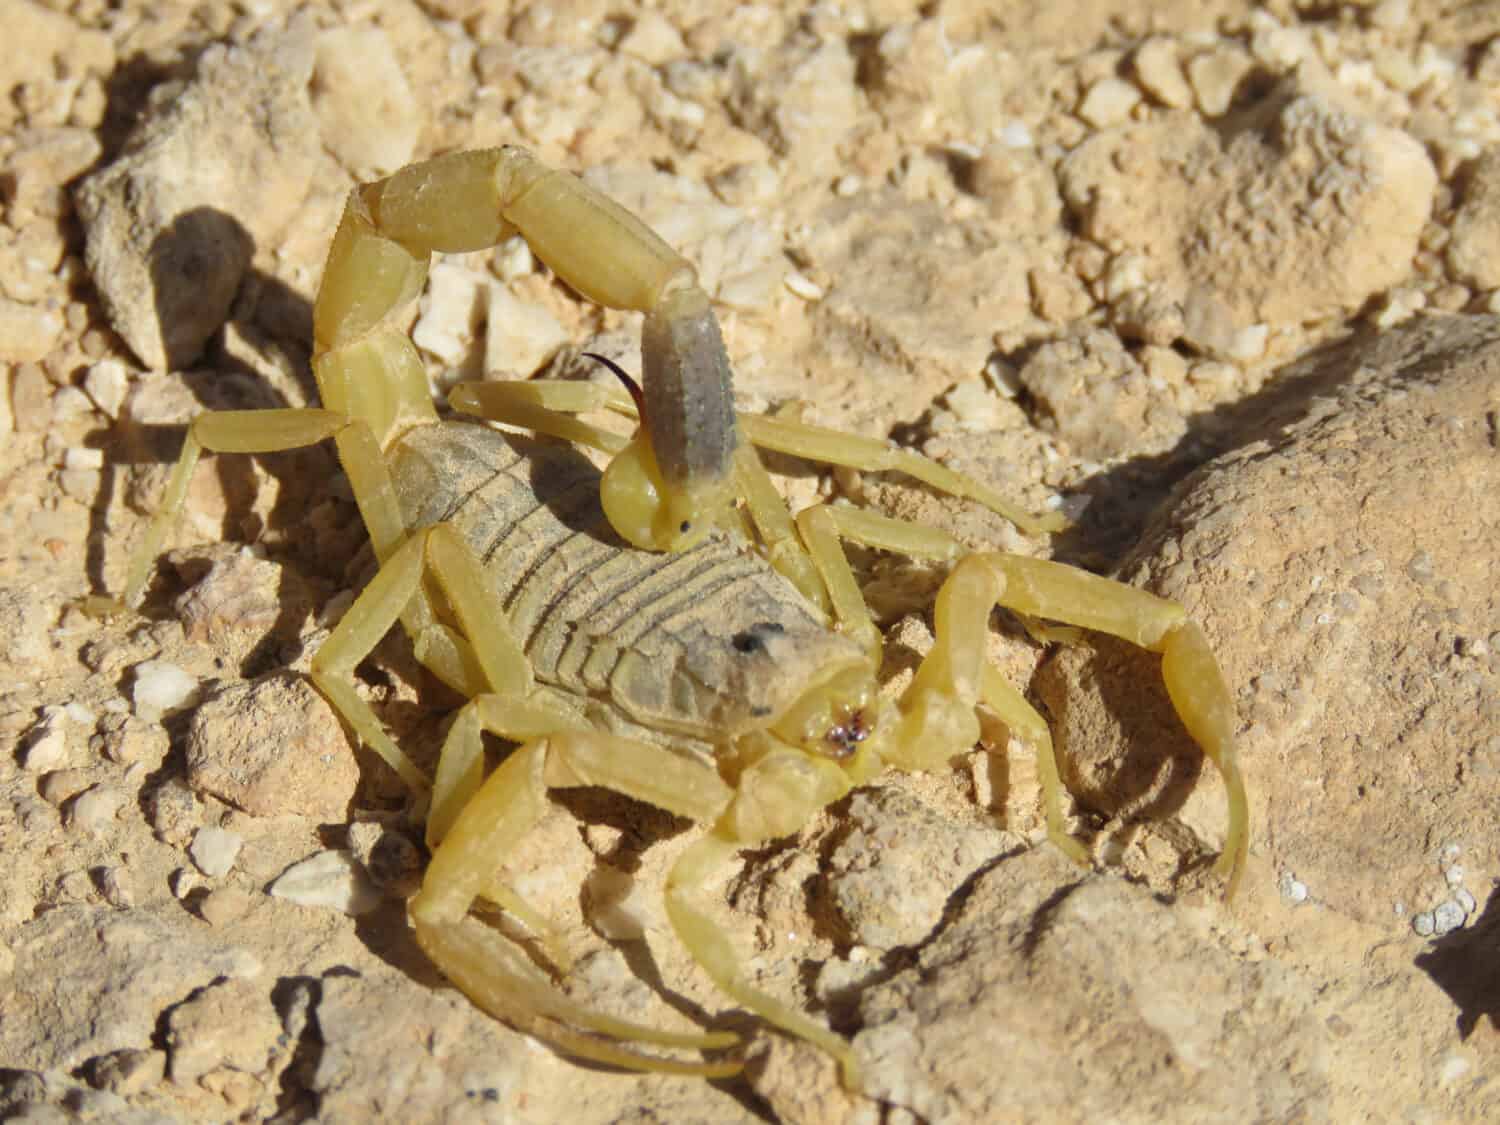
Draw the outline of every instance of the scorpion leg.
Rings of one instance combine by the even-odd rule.
[[[1221,773],[1228,793],[1228,825],[1225,842],[1214,872],[1227,880],[1226,897],[1233,897],[1242,874],[1248,845],[1248,803],[1234,742],[1235,708],[1223,673],[1203,631],[1181,605],[1127,585],[1054,562],[1001,554],[986,554],[978,557],[1001,577],[1000,604],[1021,612],[1110,634],[1162,655],[1162,672],[1169,697],[1184,726]]]
[[[859,1091],[859,1065],[847,1040],[789,1005],[749,984],[723,928],[691,904],[690,894],[703,886],[743,847],[781,831],[745,831],[741,817],[735,816],[739,805],[764,799],[754,791],[759,783],[778,802],[777,817],[800,826],[812,818],[814,811],[848,791],[849,779],[822,777],[808,787],[807,756],[786,756],[787,774],[777,778],[777,761],[763,759],[765,778],[742,778],[735,804],[710,833],[682,853],[666,880],[666,911],[679,940],[721,991],[767,1022],[824,1050],[837,1061],[844,1090]]]
[[[668,750],[597,732],[563,730],[525,742],[486,780],[453,821],[433,855],[422,888],[409,905],[418,940],[429,956],[473,1001],[491,1013],[574,1054],[633,1069],[720,1076],[738,1072],[738,1062],[688,1062],[640,1055],[617,1046],[612,1040],[648,1042],[666,1046],[711,1049],[733,1045],[739,1038],[731,1033],[672,1033],[603,1015],[567,998],[503,936],[469,914],[476,899],[490,898],[507,907],[507,892],[494,881],[497,864],[541,817],[548,788],[598,784],[690,818],[714,819],[729,801],[730,792],[710,765]],[[475,700],[477,726],[511,737],[521,734],[511,701],[493,695]],[[521,919],[546,934],[551,924],[527,907]]]
[[[488,590],[480,564],[459,534],[444,524],[418,531],[388,559],[313,659],[313,678],[360,734],[420,792],[426,784],[353,689],[352,672],[418,593],[424,572],[435,577],[471,646],[481,679],[490,686],[462,709],[444,745],[429,823],[429,839],[438,844],[421,890],[409,906],[419,941],[435,963],[481,1007],[578,1055],[624,1067],[714,1076],[737,1072],[738,1063],[693,1063],[644,1057],[575,1030],[580,1027],[614,1039],[705,1049],[729,1046],[738,1039],[726,1033],[669,1033],[599,1014],[566,998],[509,940],[468,913],[477,899],[486,899],[517,915],[562,966],[568,959],[554,924],[497,879],[497,862],[539,819],[549,786],[602,785],[689,817],[712,820],[729,801],[729,791],[710,765],[660,748],[586,730],[567,729],[579,721],[536,689],[525,657]],[[482,785],[482,730],[525,743]]]
[[[988,553],[963,558],[945,583],[936,603],[936,644],[900,701],[901,727],[880,750],[886,760],[909,769],[933,768],[973,743],[967,718],[976,702],[983,702],[1018,736],[1035,748],[1049,840],[1072,859],[1086,864],[1087,851],[1066,833],[1062,808],[1062,787],[1053,743],[1044,719],[986,660],[984,634],[990,608],[998,603],[1023,615],[1106,632],[1163,655],[1163,674],[1173,704],[1188,730],[1223,776],[1229,796],[1229,830],[1216,871],[1228,880],[1227,894],[1232,897],[1241,873],[1248,834],[1248,809],[1233,742],[1233,705],[1221,672],[1202,632],[1179,605],[1143,591],[1060,564],[1017,556]],[[796,523],[833,601],[840,627],[860,637],[878,637],[840,545],[841,538],[918,557],[953,559],[962,554],[962,544],[943,532],[852,509],[818,505],[799,513]]]
[[[336,434],[349,423],[347,417],[334,411],[314,409],[273,409],[249,411],[218,411],[199,415],[189,424],[184,443],[161,504],[128,562],[126,579],[119,601],[100,597],[91,598],[86,604],[90,612],[104,616],[134,606],[141,596],[165,537],[185,505],[190,479],[202,452],[272,453],[307,447]]]
[[[745,414],[740,420],[748,439],[760,448],[769,449],[815,462],[867,471],[899,471],[952,496],[973,500],[1007,519],[1026,535],[1039,536],[1062,530],[1068,525],[1061,513],[1031,514],[978,479],[956,471],[918,453],[894,447],[890,442],[863,437],[788,419]]]
[[[449,404],[457,411],[505,425],[515,426],[584,446],[615,456],[628,447],[629,439],[583,422],[574,415],[605,409],[617,409],[634,417],[634,408],[622,409],[629,401],[623,393],[594,383],[540,380],[460,383],[449,394]]]
[[[1233,897],[1242,872],[1248,835],[1248,807],[1233,742],[1234,708],[1224,677],[1200,627],[1175,603],[1130,586],[1054,562],[994,553],[965,556],[955,567],[940,592],[936,609],[936,643],[897,705],[902,716],[880,752],[886,760],[905,768],[930,769],[973,743],[978,730],[971,717],[974,702],[984,700],[1024,737],[1045,729],[1040,716],[984,662],[984,637],[989,611],[998,604],[1025,614],[1108,633],[1163,655],[1163,677],[1179,718],[1223,776],[1228,794],[1229,823],[1224,847],[1214,871],[1227,880],[1226,897]],[[1072,857],[1083,859],[1080,847],[1061,833],[1060,791],[1050,738],[1037,741],[1050,838]]]
[[[975,703],[982,702],[1015,734],[1035,750],[1049,842],[1077,863],[1088,864],[1088,850],[1067,833],[1063,811],[1063,791],[1051,735],[1044,719],[986,658],[985,643],[989,610],[1000,594],[990,576],[962,562],[940,590],[935,609],[935,644],[897,706],[902,716],[896,732],[880,746],[883,759],[906,769],[933,769],[977,742],[977,722],[971,727]],[[946,533],[863,511],[819,505],[798,514],[798,523],[827,581],[849,587],[850,611],[864,623],[870,619],[839,542],[841,538],[918,557],[953,559],[963,551],[962,545]]]

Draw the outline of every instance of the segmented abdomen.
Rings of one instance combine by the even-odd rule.
[[[577,451],[468,423],[452,422],[416,429],[402,441],[393,469],[403,514],[410,529],[447,521],[455,525],[485,564],[497,596],[540,680],[581,694],[605,694],[620,659],[627,651],[646,655],[660,666],[664,686],[675,669],[686,668],[701,682],[703,669],[738,632],[767,625],[803,634],[825,629],[797,594],[760,557],[727,537],[715,536],[682,554],[654,554],[627,547],[610,528],[599,504],[599,471]]]

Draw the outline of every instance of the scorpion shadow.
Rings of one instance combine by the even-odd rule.
[[[1487,1015],[1493,1032],[1500,1033],[1500,881],[1492,889],[1486,909],[1473,925],[1455,930],[1431,943],[1430,950],[1417,956],[1414,963],[1448,994],[1458,1008],[1457,1028],[1462,1038],[1468,1039],[1478,1027],[1480,1019]]]

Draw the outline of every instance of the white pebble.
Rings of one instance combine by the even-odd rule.
[[[799,272],[793,271],[785,275],[784,282],[787,289],[795,295],[807,301],[819,301],[825,296],[823,288]]]
[[[129,390],[129,377],[125,366],[120,360],[107,358],[97,362],[90,367],[84,379],[83,390],[101,412],[111,418],[117,417]]]
[[[1420,912],[1412,917],[1412,928],[1417,935],[1425,937],[1433,933],[1435,924],[1433,914],[1429,912]]]
[[[1295,905],[1304,902],[1308,896],[1308,890],[1305,884],[1295,878],[1291,872],[1284,872],[1278,882],[1278,888],[1283,898]]]
[[[1474,895],[1466,889],[1461,888],[1455,892],[1454,900],[1461,908],[1466,916],[1474,913],[1477,908],[1477,902]]]
[[[163,660],[150,660],[134,666],[135,677],[132,692],[132,698],[137,716],[148,722],[158,721],[164,714],[190,705],[196,701],[199,690],[199,681],[179,666]]]
[[[1459,903],[1450,900],[1439,905],[1433,913],[1434,932],[1438,935],[1443,935],[1459,928],[1463,924],[1465,913]]]
[[[521,236],[516,235],[503,242],[494,252],[490,261],[491,272],[502,281],[508,283],[535,272],[535,261],[528,243]]]
[[[1445,869],[1444,874],[1446,881],[1450,887],[1455,887],[1463,883],[1465,875],[1465,870],[1463,866],[1459,864],[1453,864]]]
[[[78,701],[74,701],[65,705],[62,710],[69,721],[86,726],[92,726],[97,720],[96,714],[86,705]]]
[[[243,838],[236,833],[218,827],[209,826],[198,829],[189,848],[189,853],[195,864],[204,875],[215,878],[223,877],[231,870],[243,843]]]
[[[357,861],[347,852],[328,850],[314,855],[291,866],[270,885],[270,895],[304,906],[337,910],[348,915],[365,914],[380,904],[381,896]]]
[[[172,872],[169,878],[169,888],[174,897],[180,901],[184,899],[201,884],[200,875],[188,868],[178,868]]]
[[[1253,64],[1249,56],[1235,48],[1221,48],[1194,57],[1187,65],[1187,77],[1192,88],[1200,111],[1207,117],[1218,117],[1226,112],[1240,83]]]

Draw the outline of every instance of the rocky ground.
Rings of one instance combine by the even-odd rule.
[[[1106,0],[768,5],[562,3],[4,0],[0,103],[0,794],[0,1115],[28,1121],[506,1121],[1495,1120],[1500,1117],[1500,564],[1500,6],[1448,0],[1343,3]],[[939,775],[881,777],[779,845],[751,851],[710,903],[759,983],[853,1039],[866,1089],[847,1093],[826,1058],[746,1020],[681,956],[660,912],[663,873],[696,829],[596,791],[566,792],[513,865],[519,888],[568,923],[575,997],[663,1025],[732,1027],[749,1037],[746,1074],[731,1081],[624,1075],[578,1065],[476,1011],[422,960],[401,904],[423,862],[399,782],[351,743],[304,675],[311,654],[373,568],[347,484],[329,450],[205,461],[139,615],[100,622],[78,610],[80,597],[119,590],[188,418],[204,408],[309,404],[310,301],[349,185],[439,151],[521,142],[627,203],[698,265],[721,313],[743,410],[780,409],[920,450],[1074,524],[1049,543],[896,479],[773,463],[794,503],[837,497],[945,527],[974,547],[1045,554],[1179,598],[1209,634],[1236,696],[1253,831],[1245,883],[1232,902],[1205,869],[1225,830],[1223,787],[1172,719],[1155,658],[1096,639],[1042,646],[997,614],[991,651],[1051,720],[1092,874],[1044,845],[1031,751],[989,722],[981,746]],[[516,244],[438,262],[412,327],[437,383],[569,373],[585,347],[636,365],[637,321],[579,301]],[[429,762],[456,704],[392,636],[360,670],[360,689],[419,759]],[[860,576],[890,635],[887,675],[897,687],[930,638],[931,569],[865,556]]]

